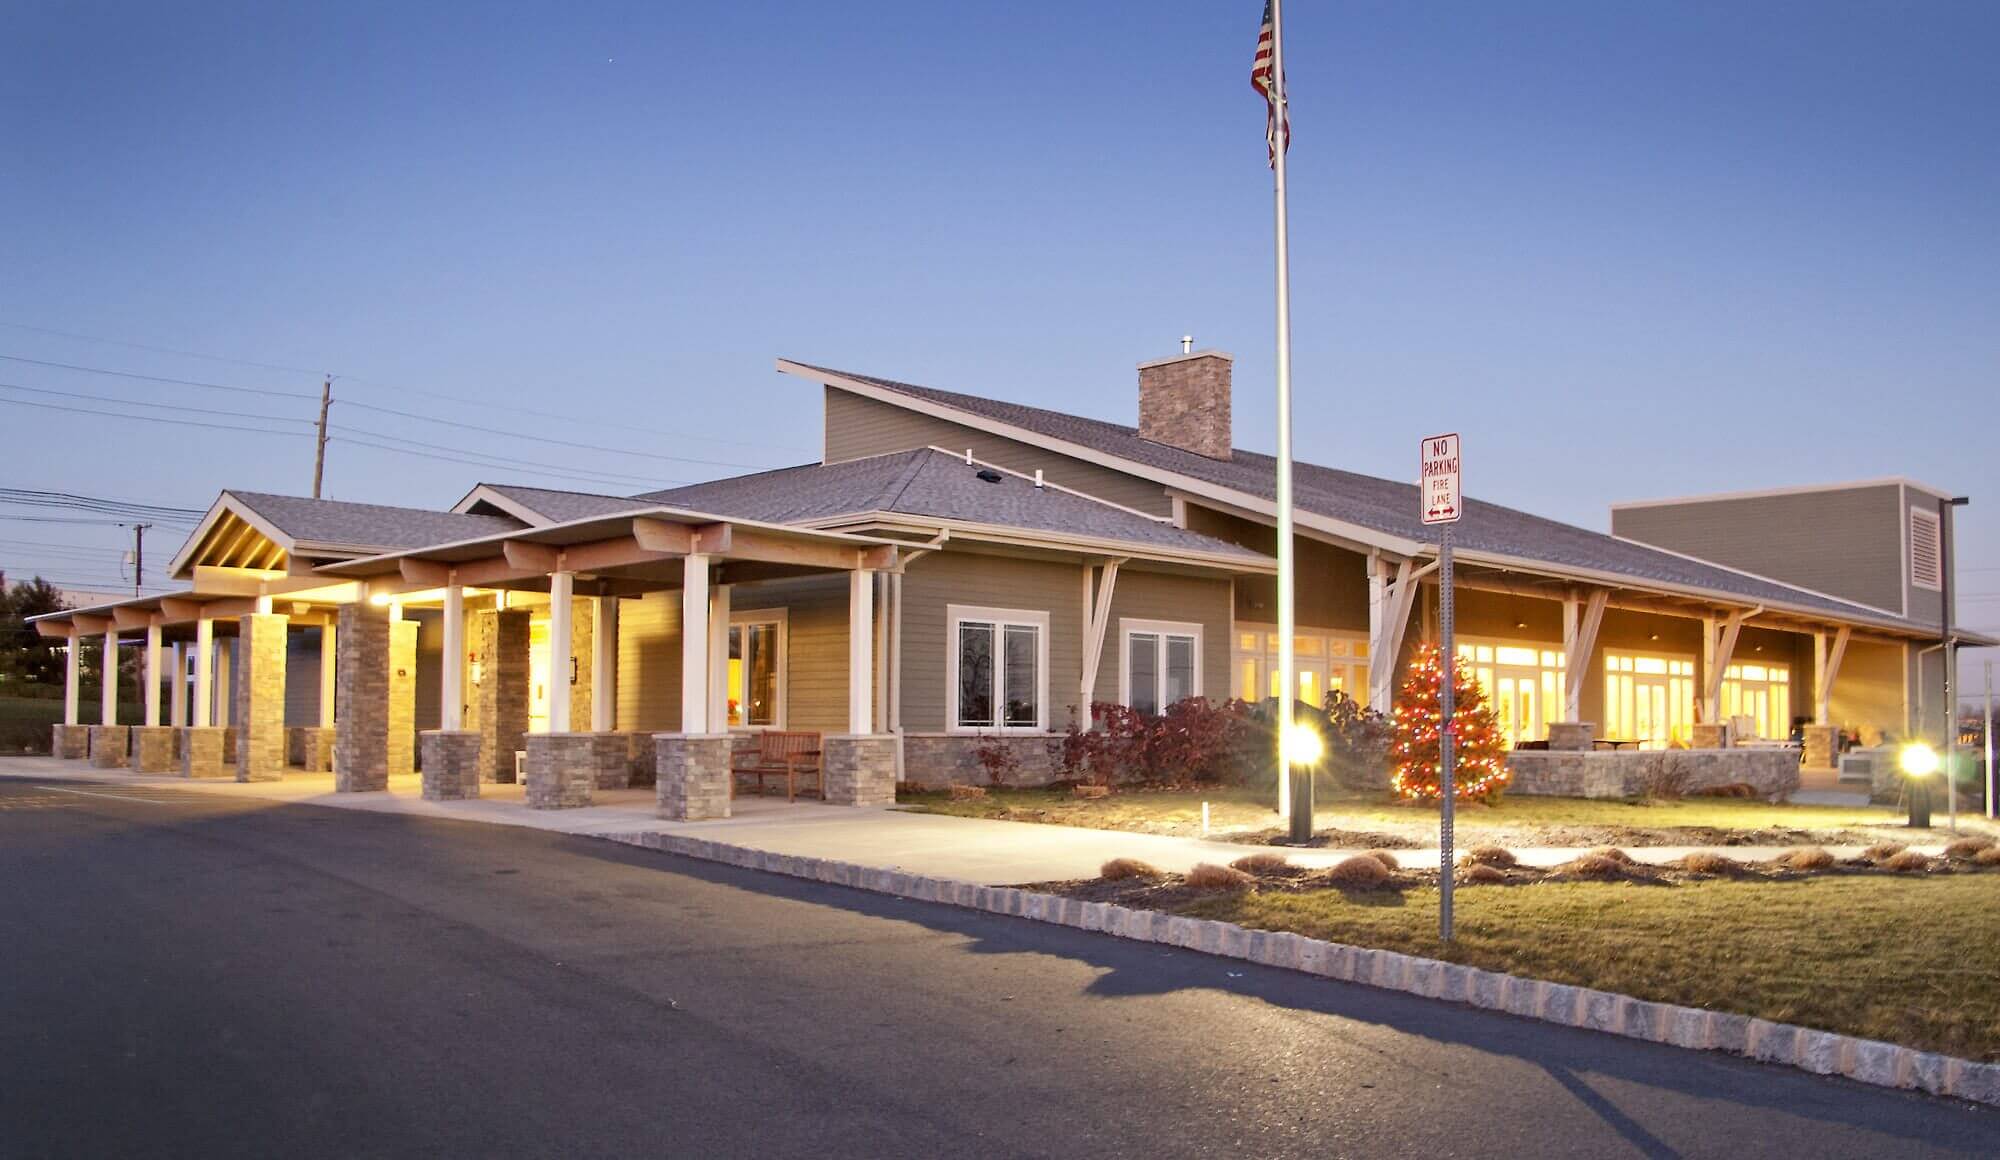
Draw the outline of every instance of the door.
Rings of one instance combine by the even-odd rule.
[[[533,733],[548,732],[550,655],[547,622],[537,619],[530,624],[530,671],[529,731]]]

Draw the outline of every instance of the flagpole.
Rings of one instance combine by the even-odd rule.
[[[1277,435],[1276,491],[1277,585],[1280,688],[1277,723],[1280,746],[1278,769],[1279,811],[1282,817],[1291,814],[1289,747],[1296,695],[1294,538],[1292,484],[1291,369],[1286,161],[1288,145],[1288,118],[1282,24],[1282,0],[1271,0],[1273,85],[1276,95],[1275,136],[1272,152],[1275,203]]]

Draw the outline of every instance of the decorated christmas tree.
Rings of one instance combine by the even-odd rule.
[[[1441,799],[1440,696],[1443,672],[1442,657],[1436,645],[1424,644],[1417,650],[1394,710],[1394,739],[1391,746],[1392,785],[1397,794],[1409,800],[1434,801]],[[1495,797],[1510,778],[1505,760],[1506,750],[1492,711],[1475,680],[1463,664],[1454,664],[1454,792],[1459,801]]]

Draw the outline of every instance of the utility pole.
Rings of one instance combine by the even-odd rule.
[[[1953,535],[1954,508],[1969,504],[1969,497],[1939,497],[1941,588],[1940,593],[1943,676],[1942,688],[1945,707],[1944,767],[1947,785],[1949,826],[1954,833],[1957,829],[1957,803],[1955,765],[1957,755],[1958,711],[1956,688],[1956,649],[1953,625]]]
[[[331,399],[331,376],[327,375],[324,379],[318,417],[316,446],[312,485],[312,497],[316,499],[321,498],[324,462],[328,435],[328,416]]]
[[[143,544],[144,531],[153,525],[141,523],[134,525],[133,529],[135,538],[134,559],[134,595],[140,595],[143,584],[143,569],[144,565]]]

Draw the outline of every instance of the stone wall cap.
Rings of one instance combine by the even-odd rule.
[[[427,737],[432,736],[480,736],[481,732],[477,730],[448,730],[436,729],[434,730],[420,730],[418,735]],[[316,730],[327,727],[312,726],[310,727],[295,727],[295,728]]]

